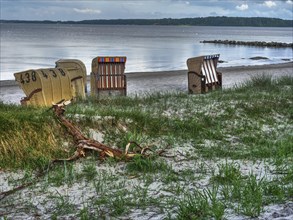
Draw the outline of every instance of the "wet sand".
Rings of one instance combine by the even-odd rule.
[[[160,92],[167,92],[176,91],[187,92],[187,70],[173,70],[175,71],[144,72],[126,73],[127,77],[127,95],[133,95],[137,94],[139,95],[147,93]],[[288,62],[288,63],[264,65],[246,66],[226,67],[218,68],[218,71],[222,72],[223,80],[222,78],[224,88],[232,87],[236,84],[239,84],[249,79],[252,75],[265,74],[272,75],[273,78],[288,75],[293,76],[293,62]],[[19,104],[21,98],[25,96],[23,92],[16,83],[16,82],[12,80],[10,81],[0,81],[0,101],[3,101],[5,103],[12,103]],[[87,86],[90,87],[88,80]]]

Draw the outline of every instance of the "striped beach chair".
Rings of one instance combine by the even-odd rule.
[[[91,94],[98,97],[102,96],[117,95],[126,95],[126,77],[124,73],[126,60],[126,57],[97,57],[92,60],[91,84]]]
[[[216,70],[218,61],[220,56],[219,54],[215,54],[217,55],[212,55],[189,58],[187,61],[188,71],[188,87],[189,93],[194,94],[204,93],[214,89],[221,88],[222,86],[222,74]]]

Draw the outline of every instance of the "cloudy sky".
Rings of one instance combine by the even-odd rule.
[[[99,19],[113,19],[136,18],[173,18],[196,17],[219,16],[266,17],[270,17],[286,19],[293,19],[293,0],[70,0],[72,1],[64,0],[0,0],[1,5],[1,19],[34,20],[76,20]]]

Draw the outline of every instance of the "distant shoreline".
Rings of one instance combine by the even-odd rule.
[[[159,25],[168,26],[172,25],[181,26],[220,26],[251,27],[293,27],[293,20],[286,20],[277,18],[257,17],[234,17],[216,16],[214,17],[206,17],[184,18],[173,18],[151,19],[101,19],[89,20],[73,21],[69,21],[39,20],[0,20],[1,24],[8,23],[12,23],[45,24],[76,24],[99,25]]]

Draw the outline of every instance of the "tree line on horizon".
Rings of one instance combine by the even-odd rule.
[[[91,20],[73,21],[57,21],[45,20],[41,21],[23,20],[0,20],[1,23],[31,23],[54,24],[80,24],[103,25],[176,25],[199,26],[241,26],[264,27],[293,27],[293,20],[286,20],[278,18],[252,17],[231,17],[220,16],[216,17],[210,17],[188,18],[184,18],[176,19],[172,18],[154,19],[100,19]]]

